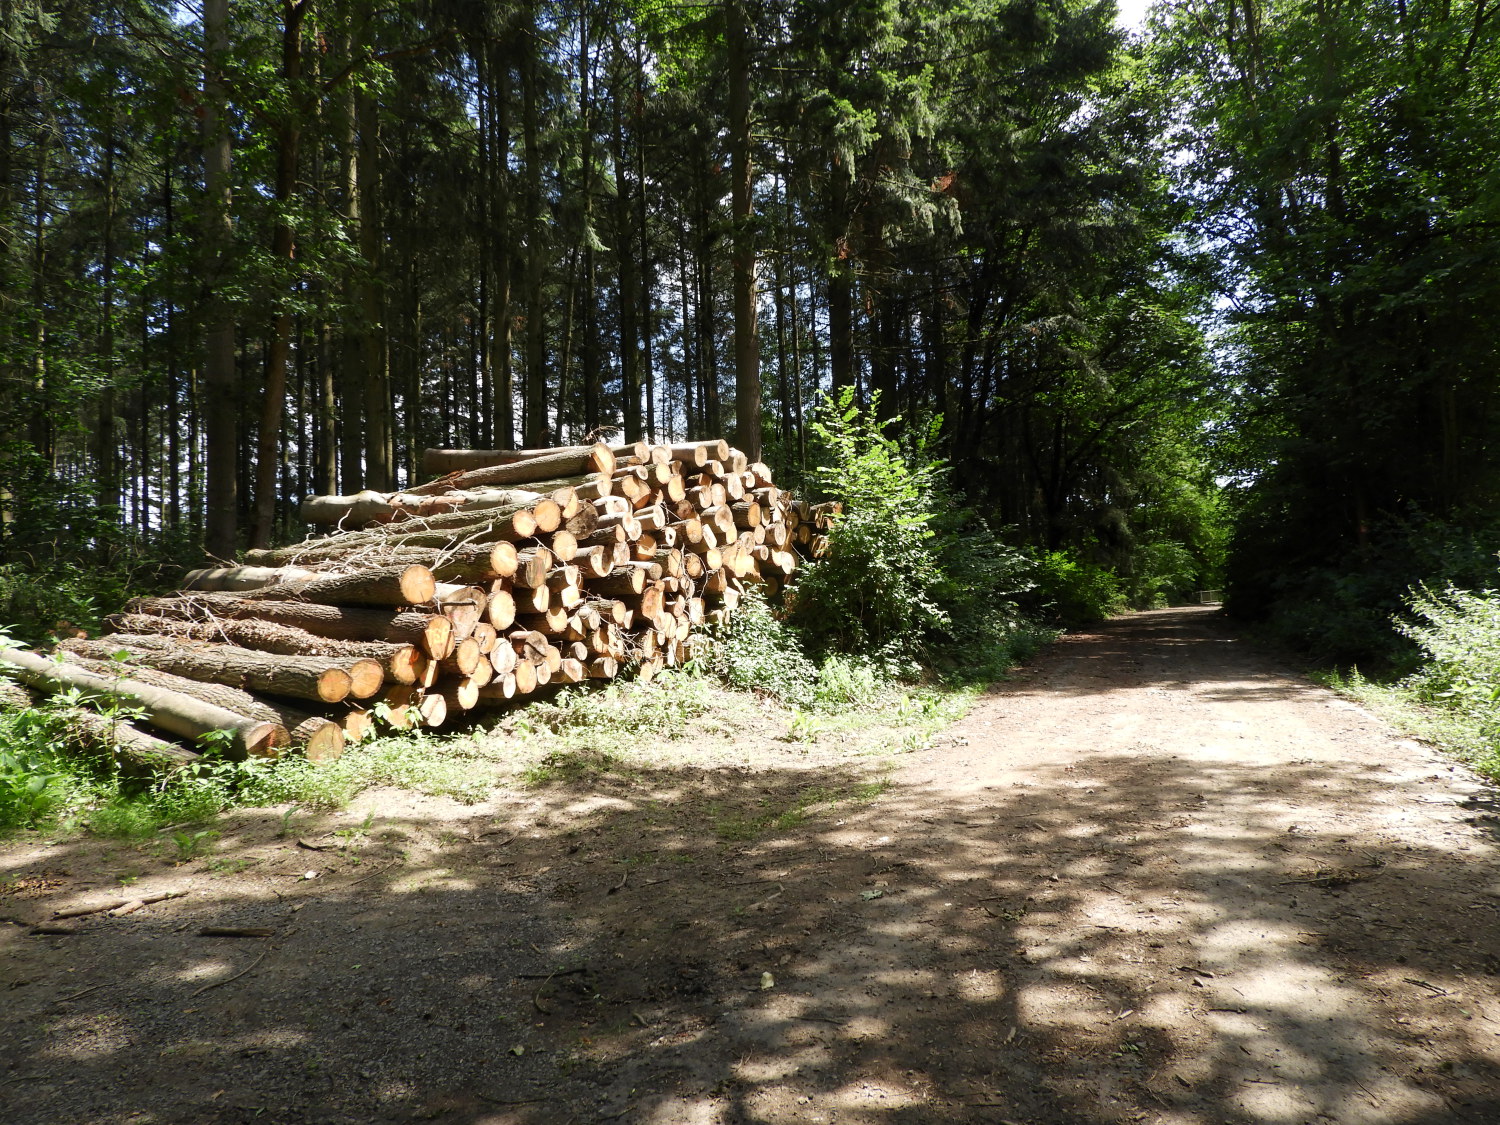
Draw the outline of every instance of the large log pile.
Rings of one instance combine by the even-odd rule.
[[[346,737],[363,737],[378,714],[398,728],[440,727],[477,708],[505,705],[549,685],[604,680],[632,672],[650,677],[693,656],[697,626],[732,614],[750,583],[778,592],[804,556],[821,554],[829,511],[793,499],[774,485],[770,471],[720,440],[673,445],[590,446],[520,451],[427,450],[422,464],[439,478],[402,492],[306,498],[300,514],[327,533],[288,547],[248,553],[243,565],[192,571],[176,595],[136,599],[108,621],[109,637],[61,642],[58,663],[0,650],[0,661],[24,665],[32,686],[48,691],[71,685],[144,707],[157,730],[192,738],[218,717],[242,754],[275,754],[290,748],[324,760],[338,755]]]

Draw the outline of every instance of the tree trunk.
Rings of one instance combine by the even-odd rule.
[[[287,378],[293,320],[288,304],[290,293],[281,293],[267,349],[265,383],[258,430],[251,546],[264,548],[270,545],[274,526]],[[286,215],[296,189],[299,160],[302,69],[301,28],[311,0],[283,0],[282,80],[289,103],[275,129],[277,149],[274,195],[277,216],[272,233],[271,259],[290,274],[295,256],[294,234]],[[282,285],[290,284],[290,276],[279,279]]]
[[[524,444],[535,446],[546,445],[549,428],[546,406],[545,323],[543,280],[545,243],[541,218],[542,194],[539,128],[539,35],[534,8],[529,8],[521,35],[525,44],[520,65],[523,97],[523,142],[526,188],[524,199],[527,256],[526,271],[526,368],[524,414]]]
[[[743,0],[724,0],[724,13],[727,23],[729,82],[729,124],[731,156],[731,209],[733,226],[732,279],[734,310],[734,354],[736,374],[736,413],[738,445],[753,462],[761,460],[761,395],[755,236],[753,221],[753,166],[751,156],[751,82],[750,34]]]
[[[229,0],[203,0],[205,58],[202,129],[205,173],[204,274],[210,295],[207,302],[204,370],[206,447],[205,548],[210,556],[226,560],[233,558],[237,546],[239,497],[237,457],[238,447],[238,382],[235,358],[235,325],[232,306],[219,292],[229,284],[228,270],[233,238],[231,214],[231,153],[224,65],[229,53],[228,25]]]
[[[203,701],[128,678],[106,677],[18,649],[0,647],[0,663],[15,668],[16,678],[45,692],[54,693],[76,688],[87,697],[139,707],[145,712],[145,721],[159,730],[207,743],[217,731],[230,731],[230,750],[244,756],[272,756],[287,740],[287,730],[276,723],[249,719]]]

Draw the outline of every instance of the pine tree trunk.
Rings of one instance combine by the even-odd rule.
[[[204,375],[206,456],[206,489],[205,548],[210,556],[226,560],[233,558],[238,538],[238,375],[235,359],[235,326],[232,307],[216,291],[227,283],[233,232],[231,221],[231,156],[226,87],[222,69],[229,54],[228,22],[229,0],[204,0],[203,17],[205,53],[203,135],[205,175],[204,276],[210,280],[210,297],[206,320]]]

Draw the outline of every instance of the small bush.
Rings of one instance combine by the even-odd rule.
[[[1494,590],[1466,591],[1450,586],[1438,592],[1423,587],[1409,598],[1409,608],[1418,620],[1397,620],[1397,631],[1416,642],[1427,659],[1422,669],[1402,681],[1401,687],[1422,702],[1459,713],[1489,745],[1500,748],[1500,593]]]
[[[1064,551],[1052,551],[1039,554],[1033,559],[1031,575],[1036,584],[1029,600],[1038,612],[1065,625],[1076,625],[1100,621],[1125,611],[1127,600],[1118,578],[1108,569],[1078,558]]]
[[[826,398],[812,427],[828,452],[828,463],[816,471],[816,481],[825,494],[842,501],[843,511],[830,530],[828,555],[802,569],[795,590],[793,619],[815,650],[871,654],[918,654],[927,634],[949,623],[935,596],[942,579],[932,524],[937,508],[936,492],[942,475],[941,464],[926,454],[926,435],[918,435],[905,449],[885,432],[898,420],[878,420],[878,397],[865,412],[854,403],[852,388],[845,388],[837,402]]]
[[[727,624],[713,629],[708,668],[731,686],[768,695],[790,705],[809,706],[814,700],[818,669],[802,650],[800,640],[794,631],[776,617],[770,607],[758,593],[751,592],[742,601],[737,611]]]

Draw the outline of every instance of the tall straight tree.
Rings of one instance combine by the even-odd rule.
[[[203,245],[206,293],[204,369],[206,462],[205,503],[205,550],[216,559],[231,560],[237,550],[239,497],[237,456],[239,439],[239,386],[235,352],[236,326],[233,307],[226,293],[233,242],[230,127],[225,66],[229,58],[229,0],[203,0],[204,65],[202,126],[205,198]]]
[[[296,251],[294,231],[289,213],[297,183],[302,126],[301,120],[306,111],[302,81],[302,28],[313,0],[282,0],[281,64],[280,77],[283,99],[275,129],[276,149],[274,200],[276,208],[271,243],[271,263],[282,268],[278,288],[287,289],[293,282],[291,273]],[[279,465],[284,442],[283,427],[293,324],[289,292],[281,292],[278,299],[266,357],[266,375],[257,436],[257,452],[251,545],[261,549],[270,546],[275,519]]]
[[[753,189],[751,78],[751,32],[743,0],[724,0],[728,70],[729,139],[731,154],[731,210],[733,226],[732,270],[737,441],[753,462],[761,459],[761,405],[759,315],[756,287],[756,256]]]

